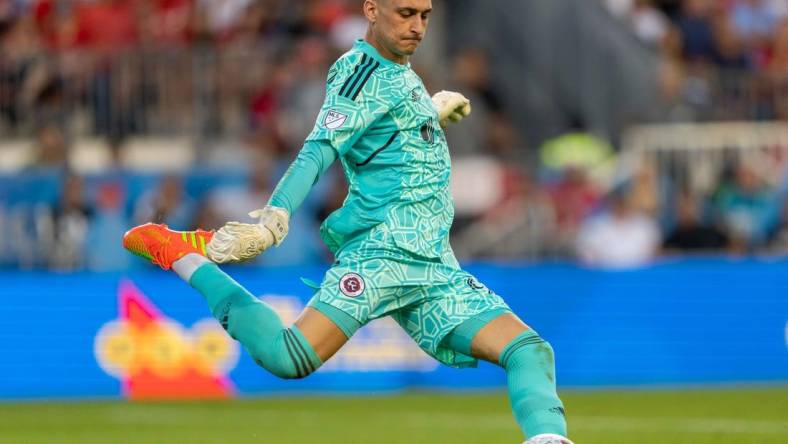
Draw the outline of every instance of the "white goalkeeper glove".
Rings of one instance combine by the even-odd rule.
[[[441,91],[432,96],[433,103],[438,112],[441,127],[445,128],[451,123],[456,123],[468,116],[471,112],[471,108],[470,101],[460,93],[448,91]]]
[[[241,262],[253,259],[272,246],[280,244],[288,233],[289,221],[289,214],[285,209],[272,206],[267,207],[250,212],[249,217],[260,217],[258,224],[250,224],[235,222],[229,222],[216,232],[206,248],[207,256],[210,260],[216,263],[222,263]]]

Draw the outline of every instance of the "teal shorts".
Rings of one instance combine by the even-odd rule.
[[[442,345],[444,338],[458,326],[466,321],[492,314],[511,312],[502,298],[490,290],[470,274],[451,264],[414,258],[342,258],[329,270],[309,305],[333,319],[342,329],[341,322],[331,312],[338,310],[354,319],[361,325],[378,318],[390,316],[405,330],[424,351],[446,365],[457,367],[475,366],[477,361],[468,355]],[[349,329],[349,336],[355,330]]]

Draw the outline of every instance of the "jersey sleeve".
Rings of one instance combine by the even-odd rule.
[[[286,209],[291,215],[302,203],[313,186],[328,169],[336,158],[336,152],[326,143],[311,141],[307,141],[274,190],[268,204]]]
[[[320,111],[314,128],[307,138],[307,141],[324,141],[333,147],[341,157],[345,155],[370,126],[386,114],[394,105],[395,100],[388,96],[385,83],[375,75],[381,64],[364,53],[354,61],[340,60],[329,71],[325,100]]]

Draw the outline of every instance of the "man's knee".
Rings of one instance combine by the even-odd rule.
[[[265,369],[270,373],[279,378],[287,380],[296,379],[302,379],[312,374],[315,370],[310,369],[308,370],[299,369],[295,366],[290,364],[278,362],[273,362],[270,360],[266,360],[255,357],[254,359],[257,364]]]
[[[507,309],[499,309],[487,312],[473,318],[458,326],[452,334],[452,338],[461,352],[494,363],[498,363],[503,350],[523,333],[529,331],[529,327]],[[457,338],[461,338],[461,343],[457,344]]]
[[[267,344],[262,344],[258,347],[248,348],[249,353],[257,364],[276,376],[283,379],[302,379],[315,372],[322,363],[316,356],[309,343],[305,341],[301,335],[293,331],[293,327],[283,330],[275,340]]]
[[[555,377],[553,376],[555,363],[554,358],[554,351],[551,345],[537,334],[534,330],[530,330],[514,338],[503,350],[500,355],[499,360],[500,365],[506,369],[514,368],[525,365],[543,367],[549,374],[551,379]]]

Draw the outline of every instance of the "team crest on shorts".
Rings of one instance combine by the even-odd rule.
[[[339,285],[341,292],[345,295],[351,297],[356,297],[360,295],[364,292],[365,287],[365,283],[362,277],[355,273],[348,273],[343,276],[340,280]]]
[[[344,125],[348,117],[348,115],[338,112],[332,109],[333,110],[329,110],[324,119],[323,124],[325,128],[330,129],[338,129]]]

